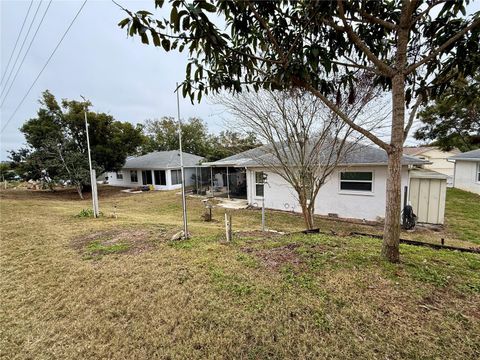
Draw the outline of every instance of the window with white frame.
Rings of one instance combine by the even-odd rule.
[[[264,195],[264,174],[262,171],[259,171],[255,172],[255,196],[258,197],[263,197]]]
[[[478,162],[477,165],[476,180],[476,181],[480,183],[480,162]]]
[[[137,170],[131,170],[130,172],[131,182],[133,183],[137,183],[138,181],[138,175]]]
[[[123,180],[123,173],[121,171],[117,171],[116,174],[116,179],[119,180]]]
[[[172,185],[181,184],[182,182],[181,170],[171,170],[171,183]]]
[[[343,191],[373,192],[373,172],[348,171],[344,171],[346,172],[341,172],[340,177],[340,190]]]

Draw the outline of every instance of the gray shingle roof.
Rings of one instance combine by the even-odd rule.
[[[351,146],[351,150],[346,154],[344,159],[338,165],[387,165],[387,155],[384,150],[375,147],[362,144],[356,144]],[[260,166],[267,163],[272,165],[272,159],[273,155],[268,151],[268,146],[265,145],[260,147],[253,149],[213,162],[207,163],[204,165],[221,166]],[[408,155],[403,155],[402,160],[402,165],[418,165],[427,164],[430,162]]]
[[[180,153],[177,149],[172,151],[162,151],[149,153],[142,156],[127,158],[125,165],[122,167],[125,169],[155,169],[178,168],[180,167]],[[185,167],[190,167],[198,165],[203,158],[199,156],[183,152],[183,162]]]
[[[455,160],[473,161],[477,161],[480,160],[480,149],[476,149],[471,151],[462,153],[451,157],[448,159]]]

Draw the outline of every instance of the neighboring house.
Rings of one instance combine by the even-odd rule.
[[[155,190],[169,190],[181,188],[180,152],[178,150],[170,151],[152,152],[142,156],[127,158],[125,165],[119,171],[106,173],[107,180],[108,184],[115,186],[130,187],[137,187],[143,185],[152,185]],[[186,186],[192,185],[194,181],[192,177],[203,158],[194,154],[183,153],[183,160],[186,182]]]
[[[405,147],[403,151],[405,155],[413,156],[420,159],[425,160],[431,163],[423,166],[424,168],[435,171],[448,176],[447,181],[447,186],[453,186],[454,164],[447,159],[460,153],[459,149],[453,149],[449,151],[442,151],[439,147],[433,146],[421,146],[419,147]]]
[[[374,221],[384,218],[386,205],[387,155],[383,150],[371,146],[359,145],[358,151],[352,151],[347,154],[346,160],[335,169],[320,190],[316,199],[315,214]],[[260,147],[214,162],[204,164],[217,169],[226,169],[223,173],[245,172],[246,186],[246,198],[250,205],[259,207],[264,200],[266,208],[298,212],[302,212],[294,190],[284,179],[267,167],[263,166],[261,159],[265,152],[264,147]],[[428,182],[428,186],[417,186],[415,193],[409,194],[410,199],[422,213],[418,221],[439,224],[443,223],[446,181],[446,176],[425,169],[421,174],[417,172],[414,176],[423,184]],[[402,189],[410,184],[410,171],[419,169],[414,166],[425,166],[428,161],[405,155],[402,160]],[[423,210],[423,201],[418,198],[428,199],[428,206]],[[262,184],[263,174],[267,174],[267,184]],[[434,182],[434,186],[430,186],[430,181]],[[438,191],[429,191],[434,189],[438,187]],[[402,190],[402,205],[404,195]]]
[[[459,154],[449,158],[454,164],[454,180],[453,187],[480,194],[480,149],[475,150]]]

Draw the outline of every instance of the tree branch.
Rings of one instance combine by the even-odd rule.
[[[471,30],[479,26],[480,26],[480,17],[471,24],[460,31],[435,50],[418,62],[411,65],[406,68],[404,75],[408,75],[409,74],[422,65],[426,63],[436,57],[448,47],[454,43]]]
[[[416,116],[417,111],[423,100],[423,95],[419,95],[416,101],[411,110],[407,124],[404,130],[404,137],[403,135],[404,142],[405,142],[414,120]]]
[[[391,146],[383,141],[373,134],[360,126],[356,124],[345,114],[331,101],[318,90],[313,87],[309,84],[304,82],[302,87],[311,92],[315,96],[319,98],[322,102],[336,114],[346,123],[353,129],[363,135],[369,139],[374,143],[386,151],[390,151]]]
[[[383,75],[389,77],[393,76],[394,70],[389,66],[383,62],[373,54],[367,46],[353,30],[346,20],[345,15],[343,4],[343,0],[337,0],[339,11],[339,15],[342,22],[344,26],[339,28],[344,29],[344,30],[357,47],[366,55],[368,59],[374,63]],[[331,24],[334,28],[339,25],[332,23]]]

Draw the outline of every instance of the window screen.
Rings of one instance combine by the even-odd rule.
[[[172,185],[181,184],[182,182],[181,170],[171,170],[171,179]]]
[[[166,184],[166,179],[165,170],[154,170],[154,181],[155,185],[161,185],[165,186]]]

